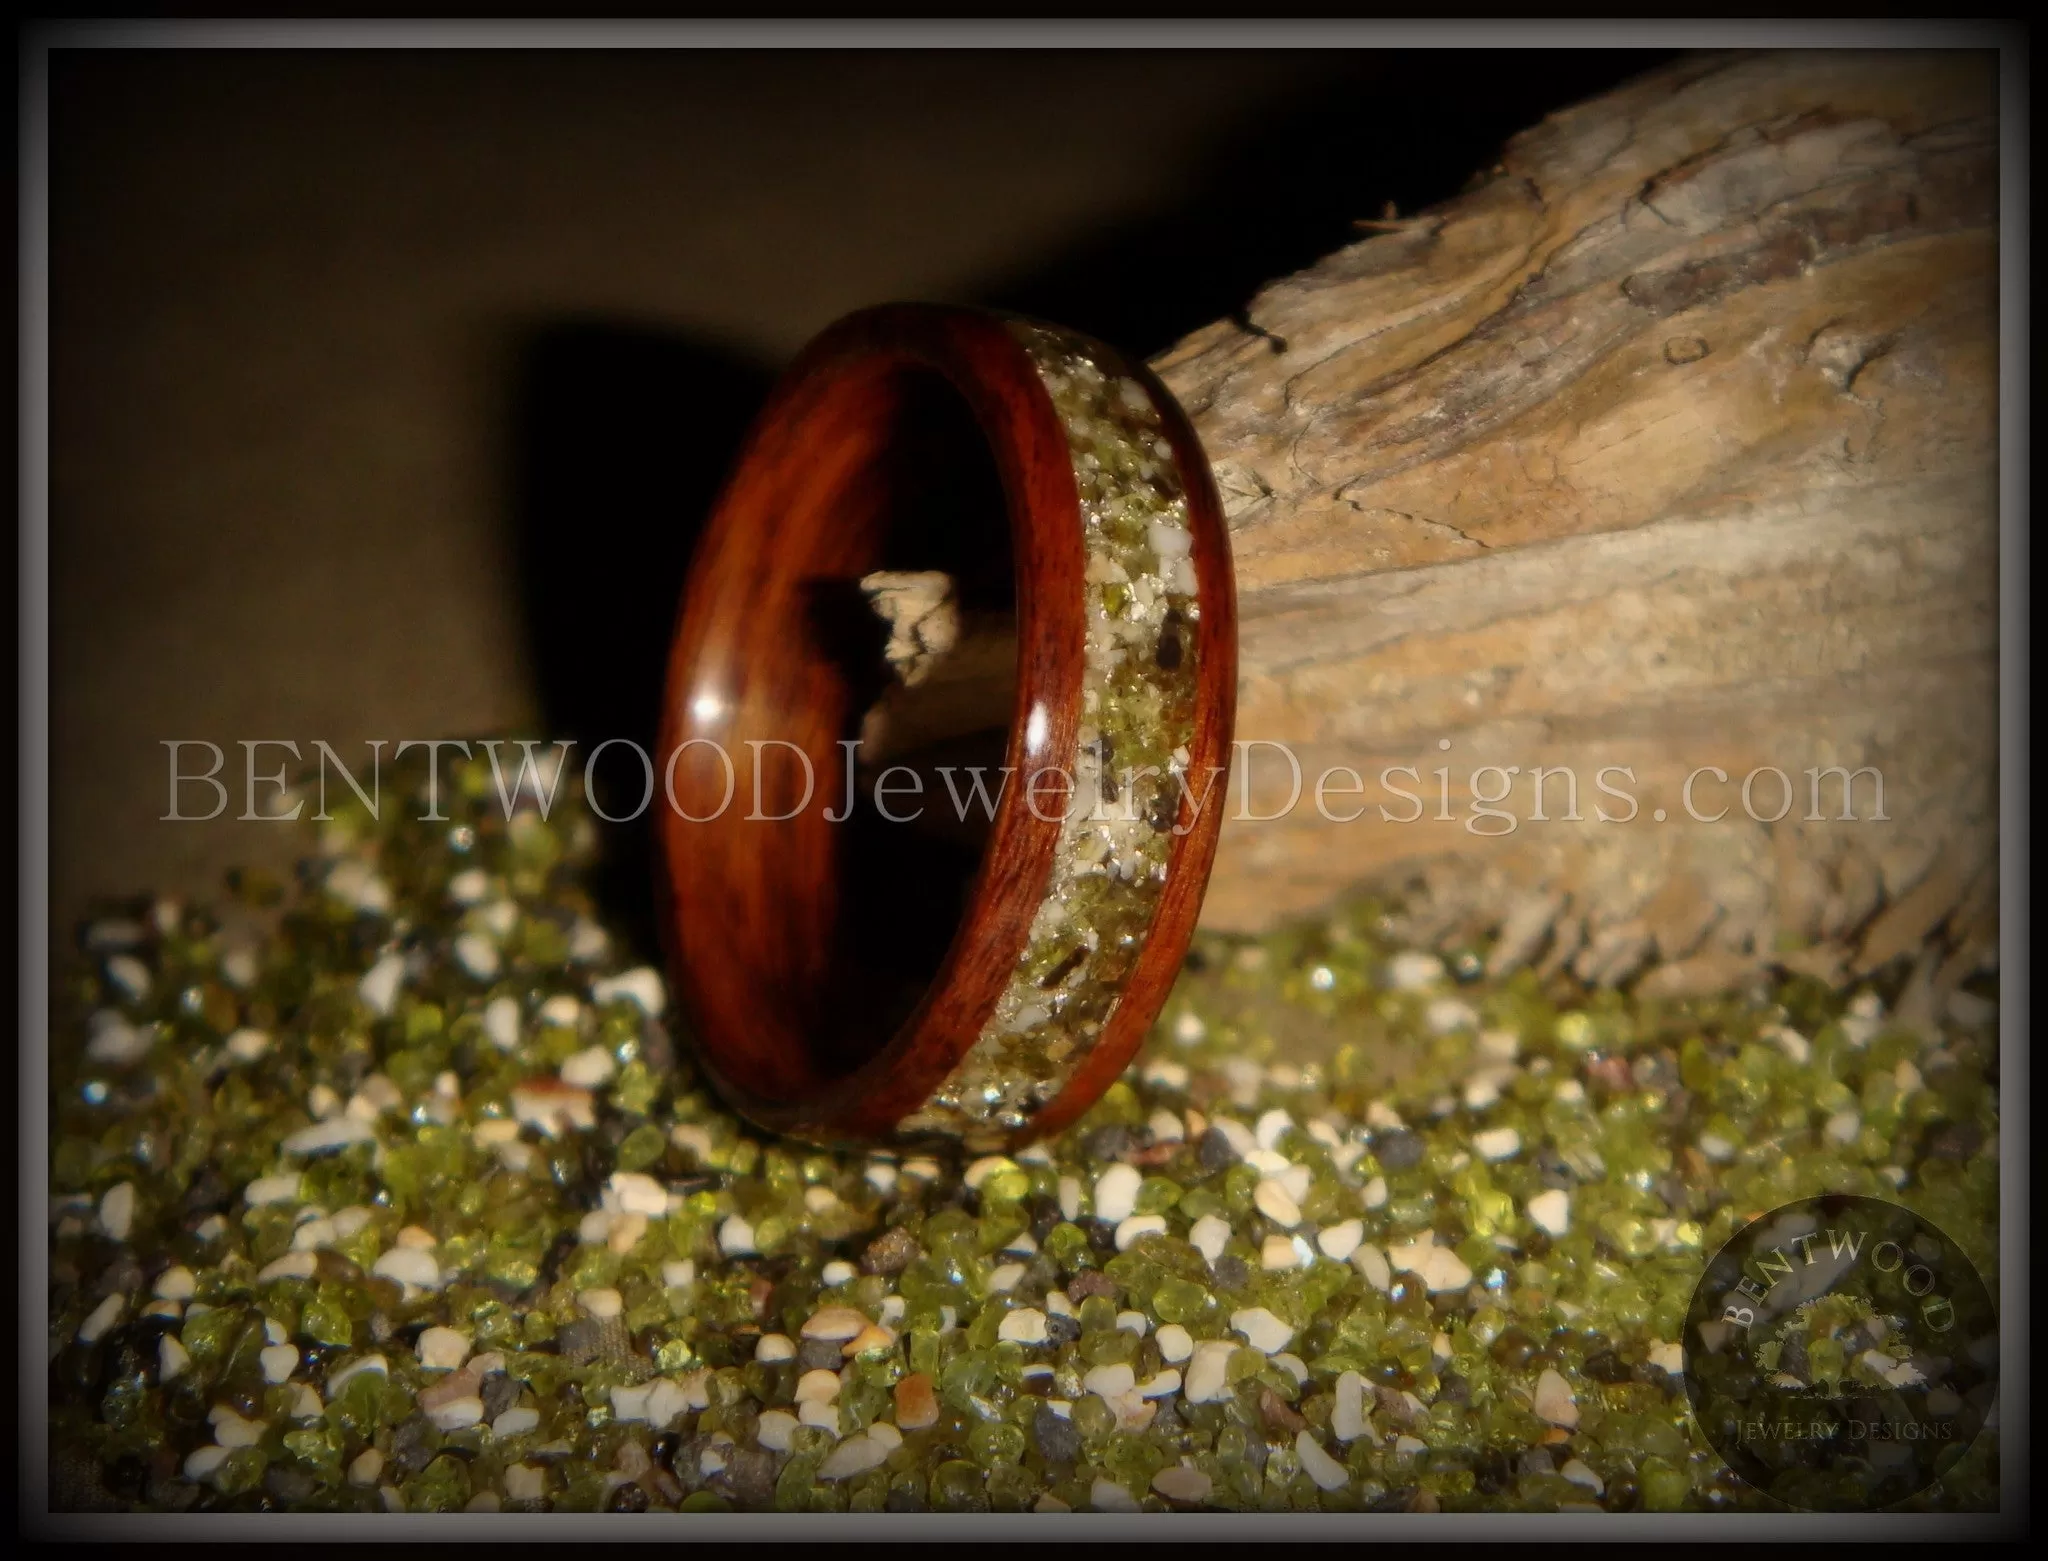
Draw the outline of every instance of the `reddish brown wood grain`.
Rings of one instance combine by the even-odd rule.
[[[1084,540],[1066,433],[1029,357],[997,315],[934,306],[892,305],[847,317],[812,343],[784,376],[751,431],[709,519],[682,598],[662,711],[661,889],[670,960],[691,1039],[713,1082],[742,1113],[766,1127],[825,1144],[882,1143],[939,1086],[980,1033],[1023,951],[1060,835],[1055,806],[1026,807],[1022,782],[1037,770],[1073,770],[1084,667]],[[915,429],[921,392],[935,374],[963,401],[989,450],[1004,499],[1014,563],[1019,676],[1003,762],[1011,769],[953,938],[911,1016],[888,1038],[862,1036],[863,984],[840,953],[850,896],[840,817],[847,807],[841,740],[856,733],[863,697],[854,674],[817,639],[811,614],[822,590],[848,588],[882,563],[899,491],[888,457]],[[1078,1116],[1122,1069],[1157,1013],[1190,937],[1223,811],[1222,779],[1171,850],[1170,874],[1150,937],[1092,1057],[1035,1124],[1032,1136]],[[1192,785],[1226,762],[1235,688],[1234,601],[1220,506],[1192,430],[1155,379],[1135,369],[1160,401],[1188,491],[1204,630]],[[806,758],[816,790],[804,803]]]

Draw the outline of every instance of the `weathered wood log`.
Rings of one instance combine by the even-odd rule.
[[[1304,773],[1301,801],[1285,819],[1252,822],[1235,796],[1204,912],[1211,927],[1252,930],[1365,885],[1411,884],[1418,936],[1504,935],[1500,964],[1533,960],[1613,983],[1657,961],[1663,990],[1724,986],[1774,960],[1836,980],[1919,950],[1918,1002],[1995,958],[1996,566],[1996,67],[1988,54],[1783,54],[1695,57],[1527,130],[1463,196],[1394,221],[1166,352],[1154,365],[1194,417],[1225,494],[1242,602],[1239,738],[1288,744]],[[1513,828],[1471,813],[1474,767],[1511,766]],[[1808,771],[1834,765],[1882,774],[1882,820],[1866,775],[1843,822],[1836,776],[1813,808]],[[1250,811],[1275,811],[1289,790],[1284,757],[1254,749]],[[1581,821],[1563,821],[1565,780],[1548,781],[1548,821],[1535,818],[1530,769],[1572,769]],[[1596,771],[1637,800],[1634,819],[1596,787]],[[1317,812],[1316,778],[1341,765],[1325,797],[1335,824]]]

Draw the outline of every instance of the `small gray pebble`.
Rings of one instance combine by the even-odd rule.
[[[1425,1150],[1424,1140],[1417,1134],[1407,1129],[1394,1129],[1373,1134],[1371,1142],[1372,1151],[1384,1169],[1393,1172],[1405,1171],[1419,1165]]]
[[[826,1369],[837,1370],[845,1365],[841,1343],[833,1340],[807,1339],[800,1344],[796,1357],[798,1366],[804,1370]]]
[[[1204,1175],[1213,1175],[1226,1170],[1235,1163],[1237,1158],[1228,1138],[1218,1129],[1211,1127],[1201,1136],[1197,1146],[1197,1162]]]
[[[503,1373],[494,1373],[484,1379],[480,1392],[486,1420],[493,1420],[516,1405],[521,1391],[521,1381]]]
[[[1062,1416],[1046,1405],[1036,1411],[1033,1422],[1034,1435],[1041,1455],[1048,1463],[1070,1463],[1079,1457],[1082,1450],[1082,1439],[1079,1431],[1068,1418]]]
[[[423,1414],[417,1414],[399,1426],[393,1434],[390,1457],[392,1462],[407,1473],[415,1474],[424,1471],[438,1452],[440,1439],[436,1430]]]

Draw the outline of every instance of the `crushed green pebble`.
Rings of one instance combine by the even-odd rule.
[[[624,950],[589,893],[599,834],[572,783],[546,819],[528,802],[508,820],[482,763],[444,773],[440,822],[386,793],[383,822],[335,797],[295,885],[241,877],[220,904],[116,907],[86,927],[54,1014],[49,1303],[53,1505],[62,1510],[549,1511],[1771,1510],[1694,1432],[1675,1340],[1704,1261],[1748,1219],[1806,1194],[1853,1192],[1910,1205],[1958,1242],[1997,1290],[1996,991],[1981,977],[1936,1027],[1888,1020],[1896,981],[1839,993],[1805,978],[1710,1000],[1651,1002],[1518,975],[1485,979],[1483,952],[1403,949],[1388,910],[1370,902],[1257,941],[1201,936],[1142,1056],[1087,1117],[1058,1139],[998,1157],[832,1154],[763,1135],[734,1118],[689,1067],[659,973]],[[1908,1507],[1988,1511],[1997,1505],[1995,1428]]]

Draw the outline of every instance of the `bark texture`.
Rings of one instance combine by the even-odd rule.
[[[1537,962],[1607,984],[1642,973],[1664,991],[1725,987],[1774,960],[1838,981],[1911,954],[1922,1003],[1995,957],[1997,145],[1995,61],[1988,54],[1785,54],[1697,57],[1527,130],[1454,202],[1395,220],[1174,347],[1154,364],[1196,420],[1227,504],[1242,606],[1239,739],[1287,743],[1303,767],[1302,800],[1284,820],[1228,822],[1204,913],[1212,927],[1253,930],[1363,887],[1406,889],[1418,937],[1502,936],[1498,963]],[[1831,777],[1815,820],[1807,771],[1831,765],[1882,772],[1884,821],[1865,776],[1847,822]],[[1511,765],[1513,830],[1470,812],[1474,768]],[[1793,805],[1776,824],[1747,816],[1741,783],[1763,766],[1790,777]],[[1251,809],[1268,813],[1287,799],[1289,771],[1276,750],[1253,751]],[[1535,820],[1530,769],[1573,770],[1580,822],[1566,821],[1563,777],[1546,782],[1548,821]],[[1417,771],[1422,820],[1386,822],[1413,809],[1379,781],[1390,765]],[[1753,812],[1776,812],[1781,788],[1765,773],[1751,787]],[[1317,811],[1316,777],[1344,765],[1325,798],[1336,824]],[[1731,777],[1702,776],[1690,818],[1680,788],[1703,765]]]

